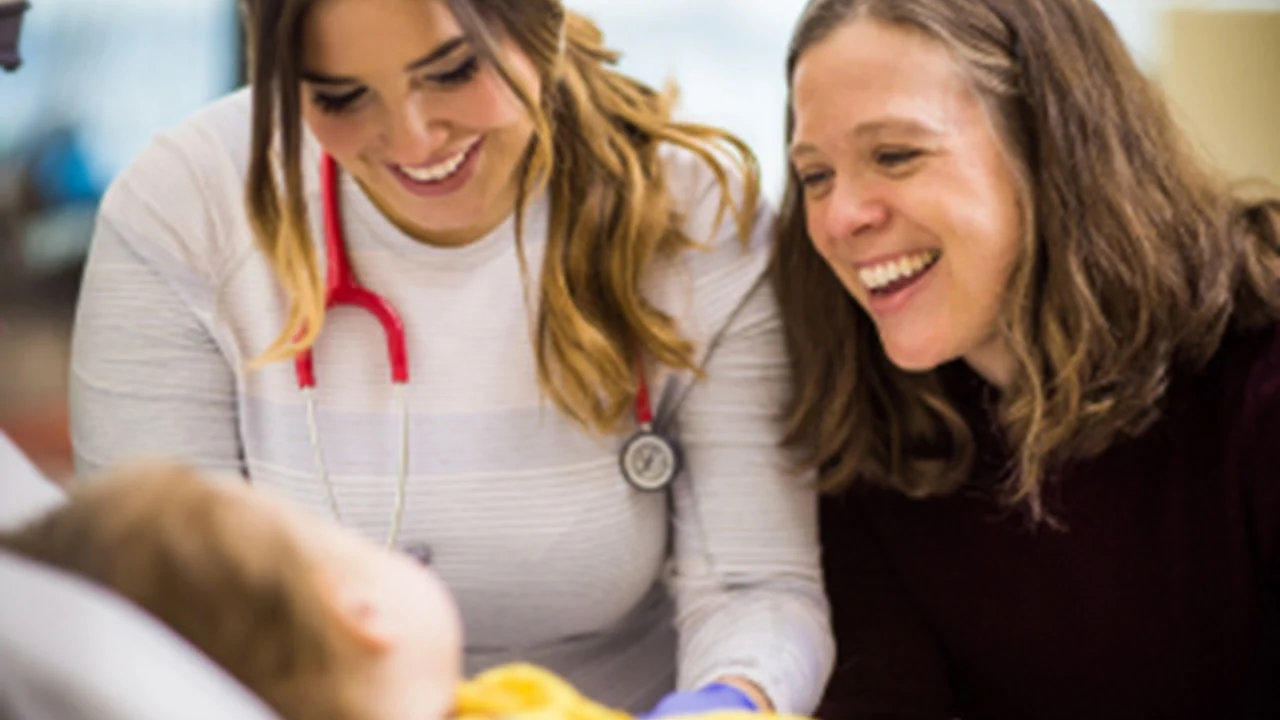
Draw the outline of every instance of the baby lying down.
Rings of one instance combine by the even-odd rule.
[[[152,465],[126,468],[73,492],[68,503],[15,533],[0,536],[0,547],[89,579],[129,599],[174,630],[268,703],[285,720],[434,720],[458,715],[458,719],[627,720],[627,715],[590,702],[549,672],[525,665],[501,666],[464,683],[461,678],[462,642],[459,615],[446,588],[433,573],[409,557],[386,550],[246,483],[210,483],[188,468]],[[707,720],[737,720],[746,713],[716,713]]]

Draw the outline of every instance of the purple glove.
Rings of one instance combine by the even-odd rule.
[[[760,710],[747,694],[739,688],[723,683],[713,683],[694,691],[674,692],[664,697],[649,713],[639,716],[640,720],[654,720],[667,717],[696,715],[715,711],[732,710],[755,712]]]

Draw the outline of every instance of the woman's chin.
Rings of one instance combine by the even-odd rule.
[[[935,343],[910,338],[886,337],[882,333],[881,341],[887,357],[894,366],[907,373],[925,373],[949,362],[952,358]]]

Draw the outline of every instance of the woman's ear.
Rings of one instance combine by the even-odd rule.
[[[388,652],[394,644],[394,635],[385,615],[374,601],[375,594],[372,590],[371,583],[335,578],[327,574],[320,574],[320,589],[325,607],[342,631],[372,653],[379,654]]]

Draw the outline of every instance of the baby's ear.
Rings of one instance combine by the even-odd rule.
[[[394,642],[394,636],[385,616],[374,601],[371,584],[339,579],[323,574],[320,581],[320,590],[326,609],[343,632],[371,652],[381,654],[389,651]]]

